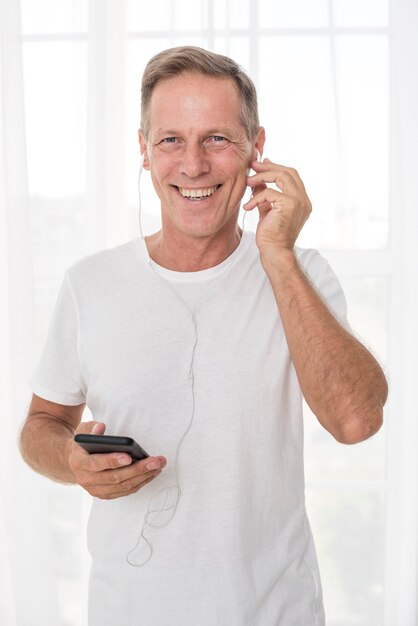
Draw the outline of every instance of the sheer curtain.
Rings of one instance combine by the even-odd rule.
[[[34,353],[34,308],[32,282],[30,210],[27,183],[25,130],[23,107],[22,52],[20,40],[20,25],[19,2],[1,2],[1,52],[0,99],[1,110],[0,129],[1,139],[0,166],[1,228],[1,276],[2,280],[1,299],[1,431],[2,445],[0,478],[2,511],[0,544],[2,548],[0,563],[1,585],[1,622],[10,626],[33,623],[34,614],[38,623],[52,626],[59,623],[58,605],[53,583],[52,557],[45,483],[26,468],[19,457],[16,445],[19,424],[26,410],[28,397],[27,378],[33,365]]]
[[[417,622],[418,540],[417,408],[415,399],[418,302],[418,207],[417,175],[418,45],[415,33],[418,11],[416,0],[195,0],[156,0],[147,6],[136,0],[0,0],[0,440],[0,623],[10,626],[83,626],[86,622],[86,597],[89,560],[85,546],[85,527],[90,501],[78,488],[58,485],[33,473],[21,460],[15,442],[31,396],[27,382],[40,353],[64,270],[80,257],[138,236],[136,179],[138,162],[136,131],[139,121],[140,75],[151,54],[173,45],[200,45],[233,56],[252,74],[259,92],[261,120],[267,129],[266,156],[298,169],[315,205],[299,245],[319,248],[335,268],[346,290],[351,324],[380,359],[389,375],[391,391],[384,429],[372,440],[351,448],[336,444],[306,411],[306,458],[307,502],[323,578],[325,605],[329,626],[415,626]],[[149,177],[143,176],[143,226],[146,234],[158,228],[159,217]],[[255,228],[255,219],[248,215],[245,228]]]
[[[74,619],[73,604],[81,605],[82,584],[78,598],[73,599],[62,600],[65,590],[57,578],[62,571],[61,561],[68,557],[62,544],[58,544],[54,535],[57,523],[65,528],[71,516],[65,511],[62,520],[57,522],[50,486],[47,481],[30,470],[21,459],[17,447],[18,436],[23,417],[27,412],[30,395],[27,382],[39,354],[36,344],[36,320],[33,212],[37,197],[31,197],[28,181],[28,149],[25,108],[31,106],[24,96],[23,55],[20,2],[12,0],[0,0],[0,269],[1,283],[0,306],[0,403],[1,407],[0,428],[1,439],[0,472],[0,623],[11,626],[82,624],[81,619]],[[72,552],[77,560],[77,543],[66,550]],[[76,566],[81,580],[81,566]],[[42,132],[46,134],[49,130],[43,127]],[[77,609],[79,618],[83,609]]]

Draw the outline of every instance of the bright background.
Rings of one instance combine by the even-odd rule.
[[[301,246],[318,248],[330,261],[339,276],[347,296],[351,326],[381,362],[390,379],[390,396],[384,427],[373,439],[352,447],[336,443],[307,410],[305,423],[307,503],[321,567],[328,626],[417,626],[418,529],[418,421],[415,401],[418,303],[418,121],[418,3],[414,0],[155,0],[0,0],[0,440],[0,623],[9,626],[84,626],[89,559],[84,543],[89,500],[79,488],[62,486],[34,474],[20,459],[15,442],[31,396],[27,381],[40,355],[64,270],[82,256],[138,236],[137,182],[140,81],[144,65],[155,52],[176,45],[198,45],[232,56],[251,74],[259,91],[260,117],[268,136],[264,155],[277,162],[298,168],[315,209],[298,242]],[[143,226],[146,234],[159,227],[159,210],[147,173],[142,178]],[[256,227],[252,214],[246,218],[246,229]]]

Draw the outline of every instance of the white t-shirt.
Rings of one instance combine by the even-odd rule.
[[[90,626],[134,626],[151,623],[156,626],[323,626],[324,620],[320,579],[304,498],[302,397],[271,286],[261,264],[254,234],[245,232],[237,249],[225,262],[207,270],[185,274],[162,269],[150,261],[142,238],[85,258],[68,270],[57,303],[44,353],[30,384],[36,395],[67,406],[86,402],[95,419],[107,423],[107,434],[133,436],[148,453],[167,456],[168,463],[162,474],[134,495],[109,501],[94,499],[89,523],[88,542],[93,561],[90,582]],[[335,274],[317,251],[297,249],[298,261],[336,316],[345,324],[345,300]]]

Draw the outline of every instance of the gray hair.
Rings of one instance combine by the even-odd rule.
[[[247,135],[249,139],[254,139],[260,127],[259,123],[256,88],[253,82],[237,63],[230,58],[198,47],[188,46],[182,46],[165,50],[152,57],[145,68],[142,80],[141,95],[141,126],[146,140],[148,136],[150,121],[149,107],[152,94],[155,87],[162,80],[178,76],[186,72],[203,74],[221,78],[228,78],[233,80],[238,90],[242,104],[241,111],[241,121],[246,130]]]

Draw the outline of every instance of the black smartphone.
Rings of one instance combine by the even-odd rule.
[[[124,452],[129,454],[134,461],[143,459],[149,457],[149,454],[133,439],[129,437],[119,436],[84,434],[76,434],[74,437],[74,441],[84,448],[88,453],[101,453]]]

